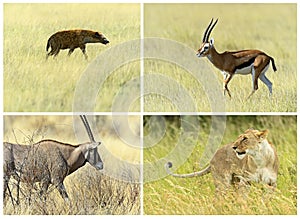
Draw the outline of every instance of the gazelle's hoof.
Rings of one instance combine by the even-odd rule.
[[[230,99],[231,99],[231,94],[228,89],[224,88],[223,94],[225,98],[226,94],[226,92],[227,92]]]

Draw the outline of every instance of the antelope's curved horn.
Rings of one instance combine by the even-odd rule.
[[[208,32],[206,37],[205,42],[208,42],[209,38],[210,35],[213,29],[217,23],[218,21],[218,19],[217,19]],[[212,18],[212,20],[213,20],[213,19]]]
[[[94,138],[93,134],[91,130],[87,119],[85,115],[80,115],[80,117],[85,127],[88,134],[89,138],[91,142],[96,142]]]

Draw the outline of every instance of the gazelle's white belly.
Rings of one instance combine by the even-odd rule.
[[[253,73],[252,72],[253,63],[252,65],[239,69],[238,68],[235,72],[235,74],[240,74],[245,75]]]

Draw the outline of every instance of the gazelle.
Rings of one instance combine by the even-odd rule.
[[[218,18],[214,23],[212,18],[210,23],[205,31],[200,48],[198,49],[197,54],[199,58],[203,57],[207,57],[213,65],[219,69],[222,73],[224,77],[223,88],[225,96],[226,91],[231,99],[231,94],[228,88],[228,84],[232,78],[236,74],[240,74],[244,75],[251,74],[252,76],[252,91],[248,97],[249,98],[258,88],[258,78],[267,86],[271,96],[272,92],[272,84],[265,74],[268,69],[271,60],[273,71],[277,71],[274,59],[263,52],[258,50],[250,50],[230,51],[226,51],[222,53],[217,52],[214,46],[214,42],[213,38],[209,39],[211,33],[218,21]]]
[[[64,200],[68,201],[69,199],[63,182],[66,176],[67,176],[74,172],[83,166],[88,162],[98,170],[103,169],[103,163],[97,150],[97,148],[102,142],[95,142],[87,120],[85,116],[80,116],[85,126],[91,142],[83,143],[85,144],[73,145],[64,143],[53,140],[43,140],[37,143],[30,145],[26,145],[14,144],[6,142],[3,143],[3,185],[4,183],[3,192],[3,196],[5,201],[6,189],[12,195],[8,186],[9,181],[11,177],[15,178],[18,182],[17,187],[17,205],[19,202],[19,182],[23,182],[32,185],[37,182],[41,182],[41,189],[40,194],[42,195],[46,193],[50,184],[55,186]]]

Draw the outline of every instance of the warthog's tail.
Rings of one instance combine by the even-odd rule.
[[[170,168],[172,168],[172,164],[171,162],[167,162],[165,165],[166,172],[170,175],[175,176],[173,177],[185,178],[189,178],[197,176],[202,176],[207,174],[210,173],[211,168],[209,164],[205,169],[204,169],[200,171],[186,174],[176,174],[170,171]]]
[[[50,46],[50,37],[47,42],[46,50],[47,52]]]

